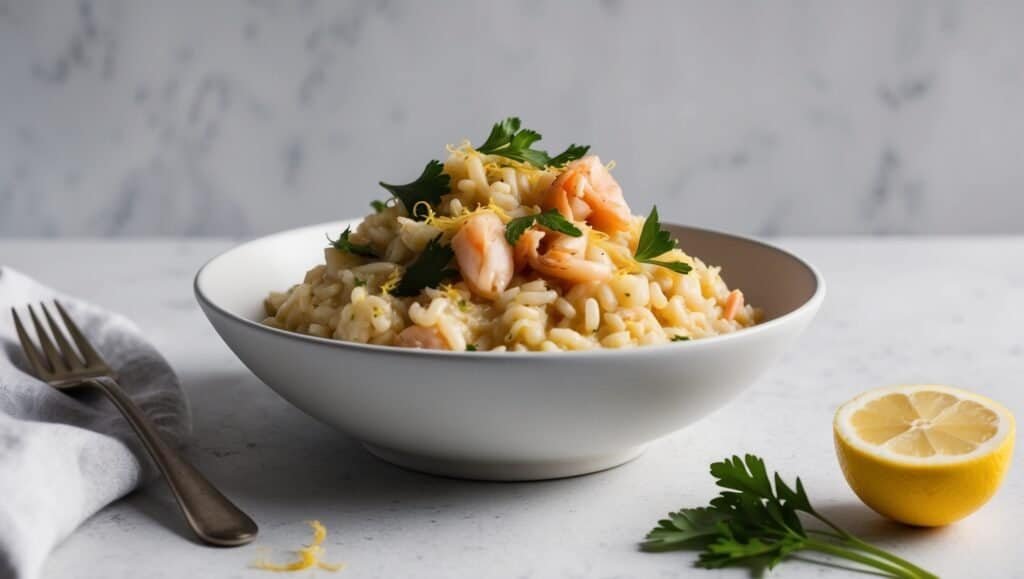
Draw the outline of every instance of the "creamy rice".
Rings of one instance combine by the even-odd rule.
[[[480,290],[465,280],[486,275],[466,268],[476,256],[457,255],[452,262],[461,275],[409,297],[391,295],[407,268],[435,237],[447,246],[471,218],[488,212],[506,224],[514,218],[535,214],[548,204],[560,168],[541,169],[500,156],[480,154],[467,143],[450,148],[443,170],[450,178],[450,190],[423,220],[414,219],[400,201],[393,199],[380,211],[367,216],[351,234],[350,242],[371,248],[377,257],[365,257],[330,247],[324,249],[324,261],[308,271],[302,282],[282,292],[272,292],[265,301],[266,325],[301,333],[353,342],[462,350],[556,351],[630,347],[725,334],[755,324],[760,313],[724,284],[718,269],[675,248],[658,257],[660,262],[684,262],[693,268],[686,274],[633,259],[645,218],[631,215],[620,230],[600,231],[586,220],[573,220],[584,236],[574,241],[585,248],[575,255],[587,263],[571,263],[613,272],[600,279],[578,280],[546,274],[515,256],[514,272],[506,284],[497,283],[499,291]],[[509,242],[503,237],[489,239],[485,248],[487,258],[505,268],[512,251],[495,245]],[[541,229],[537,235],[555,239],[559,234]],[[597,224],[596,210],[590,217]]]

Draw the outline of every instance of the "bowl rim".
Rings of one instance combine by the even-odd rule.
[[[803,304],[780,316],[759,324],[730,333],[693,340],[639,346],[631,348],[597,348],[590,350],[568,351],[459,351],[410,348],[345,341],[309,335],[271,327],[237,314],[216,303],[205,294],[201,286],[203,275],[214,262],[245,246],[297,233],[303,230],[321,228],[326,231],[340,226],[356,224],[361,218],[335,220],[287,229],[251,239],[234,245],[210,258],[198,269],[193,281],[193,292],[200,305],[245,326],[277,337],[344,350],[351,350],[405,356],[479,359],[484,358],[507,360],[535,358],[550,359],[568,358],[580,360],[595,356],[606,358],[662,353],[680,348],[696,348],[709,347],[724,341],[748,338],[786,324],[810,311],[818,309],[826,294],[826,284],[823,276],[813,265],[788,250],[759,239],[712,229],[669,222],[663,222],[668,226],[717,235],[755,244],[781,253],[796,261],[811,273],[815,281],[815,290]]]

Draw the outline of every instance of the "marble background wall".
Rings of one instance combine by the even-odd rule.
[[[368,199],[383,197],[375,182],[408,180],[448,142],[484,137],[492,121],[518,114],[555,149],[573,141],[591,144],[604,159],[618,161],[616,173],[638,213],[657,202],[667,219],[756,234],[1024,232],[1024,2],[698,2],[501,0],[334,2],[288,1],[130,1],[0,0],[0,236],[249,235],[366,212]]]

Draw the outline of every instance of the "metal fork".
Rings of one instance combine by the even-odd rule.
[[[55,388],[63,391],[89,387],[101,390],[120,411],[135,431],[167,482],[188,524],[202,541],[215,546],[237,546],[249,543],[257,536],[258,529],[254,521],[217,490],[202,474],[162,439],[154,425],[116,383],[116,374],[94,349],[61,305],[55,301],[55,306],[82,357],[75,352],[64,333],[43,303],[39,304],[58,346],[52,342],[31,305],[28,310],[45,357],[41,356],[29,337],[15,309],[11,309],[18,335],[25,355],[37,376]]]

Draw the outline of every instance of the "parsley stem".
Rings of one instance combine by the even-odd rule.
[[[877,558],[862,554],[844,547],[812,539],[807,539],[804,544],[806,548],[859,563],[885,572],[902,579],[922,579],[936,577],[930,574],[922,576],[917,572]]]
[[[805,531],[809,534],[812,534],[831,538],[833,539],[842,541],[847,539],[847,537],[836,533],[814,529],[808,529]]]
[[[697,564],[708,569],[736,565],[752,564],[756,568],[771,567],[801,550],[813,551],[852,563],[896,579],[937,579],[936,575],[854,536],[814,510],[799,477],[794,487],[788,486],[776,472],[772,483],[762,458],[749,454],[742,458],[735,456],[712,464],[710,470],[718,485],[724,488],[708,507],[683,509],[662,520],[647,536],[643,547],[649,551],[699,546],[703,549]],[[801,515],[818,520],[824,527],[809,529],[800,521]]]
[[[937,578],[937,576],[922,568],[906,560],[886,551],[872,545],[862,540],[836,525],[815,511],[811,511],[810,514],[837,532],[835,534],[818,531],[811,531],[820,534],[826,534],[835,538],[843,540],[849,543],[854,547],[878,557],[912,570],[921,577],[930,579]]]
[[[848,539],[855,547],[861,550],[872,554],[878,557],[900,565],[915,572],[920,579],[937,579],[937,576],[917,566],[912,563],[893,554],[878,548],[851,535]]]

